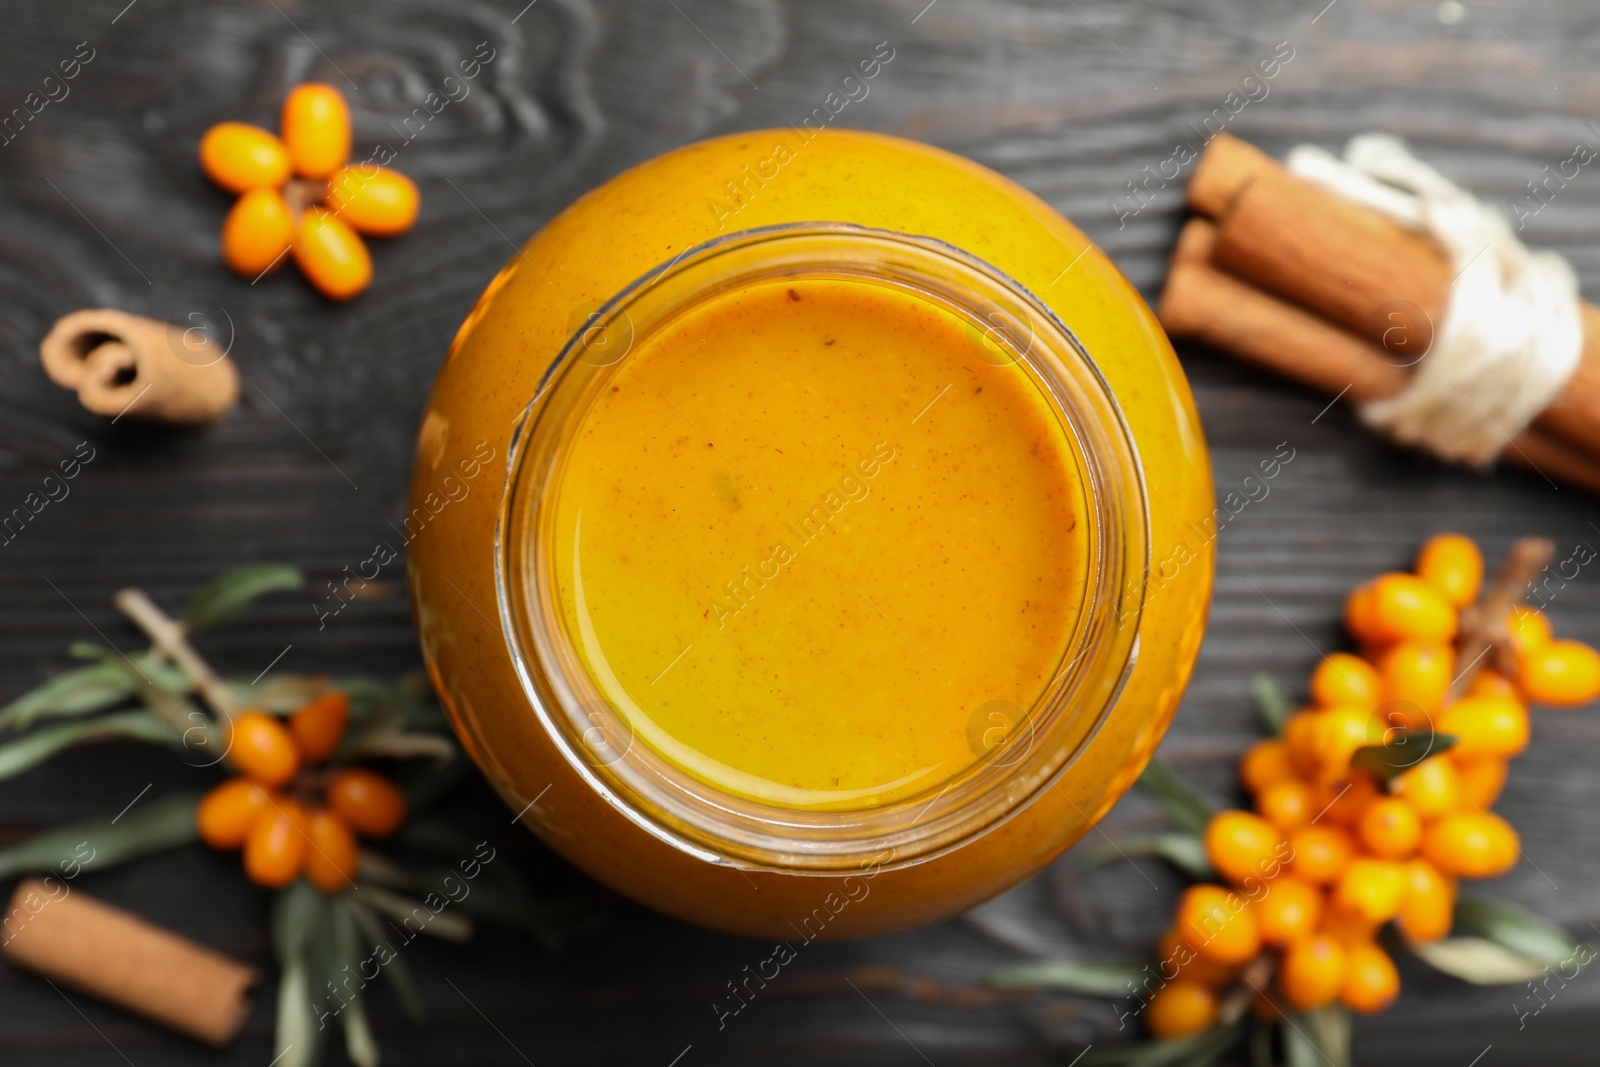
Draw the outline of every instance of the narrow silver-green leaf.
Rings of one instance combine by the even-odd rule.
[[[66,670],[0,708],[0,728],[23,730],[42,718],[79,716],[104,710],[128,699],[134,692],[125,675],[113,667],[102,662]]]
[[[355,903],[347,893],[325,898],[324,905],[330,928],[327,946],[328,982],[349,990],[350,995],[338,1017],[345,1034],[346,1053],[357,1067],[377,1067],[380,1055],[364,1007],[364,991],[367,980],[363,964],[370,962],[367,951],[363,946],[353,908]]]
[[[1250,685],[1260,718],[1267,732],[1274,736],[1280,734],[1285,723],[1295,710],[1294,704],[1276,680],[1265,674],[1256,674],[1251,678]]]
[[[1560,926],[1514,903],[1494,898],[1463,894],[1458,900],[1455,911],[1455,928],[1466,934],[1476,934],[1517,954],[1542,964],[1559,964],[1569,960],[1577,949],[1577,942]]]
[[[274,1047],[274,1067],[315,1067],[326,1032],[314,1004],[314,998],[321,1000],[321,991],[313,989],[314,975],[320,973],[317,963],[327,941],[327,935],[322,895],[303,880],[298,880],[276,894],[273,902],[272,925],[273,945],[281,967]]]
[[[1287,1016],[1284,1028],[1286,1067],[1351,1067],[1351,1023],[1349,1013],[1341,1006],[1333,1005],[1315,1011]]]
[[[1169,832],[1123,838],[1085,850],[1081,859],[1085,866],[1095,866],[1117,859],[1140,855],[1151,855],[1164,859],[1198,881],[1214,878],[1215,873],[1205,851],[1203,840],[1198,834],[1182,831]]]
[[[1365,771],[1384,784],[1413,768],[1426,759],[1446,752],[1458,742],[1453,735],[1424,730],[1395,733],[1386,743],[1363,746],[1355,750],[1350,761],[1353,768]]]
[[[1129,996],[1130,989],[1146,977],[1144,965],[1128,961],[1104,960],[1076,960],[1056,959],[1010,965],[992,970],[987,977],[987,985],[1000,988],[1030,987],[1051,989],[1087,996],[1115,999]]]
[[[1545,972],[1547,965],[1514,952],[1494,942],[1476,936],[1453,936],[1438,941],[1410,945],[1410,951],[1434,969],[1476,985],[1517,984],[1539,976]]]
[[[1215,1026],[1208,1031],[1186,1038],[1129,1043],[1091,1048],[1077,1061],[1082,1067],[1208,1067],[1237,1042],[1243,1034],[1243,1020],[1231,1024]]]
[[[130,711],[108,715],[86,721],[68,722],[40,728],[0,746],[0,779],[12,777],[44,762],[65,749],[78,744],[107,739],[130,739],[165,744],[175,748],[183,747],[182,736],[145,711]]]
[[[364,936],[376,952],[384,977],[388,980],[408,1017],[415,1024],[426,1020],[426,1006],[420,992],[405,963],[393,946],[387,932],[375,913],[358,899],[351,899],[350,904],[351,912]]]
[[[84,869],[102,870],[133,858],[185,845],[197,839],[194,812],[199,799],[196,794],[186,793],[145,801],[112,822],[103,820],[62,825],[36,835],[23,843],[0,850],[0,881],[18,874],[56,872],[67,873],[67,865],[77,863]]]
[[[1202,834],[1214,810],[1205,800],[1158,758],[1152,758],[1139,779],[1139,784],[1156,797],[1171,821],[1181,829],[1197,834]]]
[[[233,568],[218,575],[201,586],[195,593],[187,606],[183,620],[189,630],[196,631],[215,625],[237,615],[262,595],[276,591],[298,588],[304,584],[304,576],[297,567],[279,563],[253,563]]]

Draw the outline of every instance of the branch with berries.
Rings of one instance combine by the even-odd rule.
[[[1343,618],[1357,650],[1324,656],[1309,679],[1311,704],[1299,710],[1269,678],[1252,683],[1267,737],[1241,757],[1238,774],[1255,810],[1215,810],[1160,761],[1151,762],[1140,781],[1159,801],[1175,829],[1089,851],[1089,864],[1134,854],[1158,855],[1196,881],[1181,896],[1155,961],[1049,960],[1004,968],[991,975],[992,983],[1121,999],[1155,1039],[1091,1051],[1083,1062],[1200,1067],[1247,1040],[1252,1063],[1271,1066],[1280,1048],[1288,1063],[1350,1064],[1350,1012],[1373,1014],[1390,1008],[1401,991],[1393,954],[1406,951],[1441,972],[1478,984],[1522,983],[1592,959],[1594,953],[1557,925],[1510,902],[1461,893],[1460,882],[1504,875],[1523,857],[1513,826],[1491,810],[1530,735],[1529,704],[1571,709],[1600,699],[1600,653],[1581,643],[1556,639],[1544,614],[1523,602],[1553,557],[1548,540],[1519,540],[1486,590],[1480,549],[1461,534],[1440,534],[1424,544],[1412,573],[1384,573],[1350,593]]]
[[[159,797],[116,819],[59,826],[0,852],[0,878],[59,872],[63,857],[75,857],[73,875],[200,842],[219,850],[241,850],[244,876],[275,891],[271,926],[280,969],[275,1056],[282,1067],[312,1064],[335,1025],[343,1029],[346,1052],[359,1067],[377,1065],[379,1050],[365,1011],[365,988],[381,973],[411,1019],[421,1020],[425,1007],[401,953],[416,935],[464,941],[480,919],[520,930],[552,951],[599,919],[586,901],[540,896],[473,830],[429,813],[468,774],[468,766],[420,675],[392,685],[361,677],[335,679],[269,671],[249,681],[219,675],[195,647],[194,638],[242,613],[260,597],[303,585],[299,570],[279,564],[252,564],[226,572],[197,590],[182,617],[171,618],[141,590],[125,588],[112,601],[151,641],[147,649],[129,654],[89,644],[74,644],[71,655],[87,661],[0,707],[0,779],[17,775],[76,745],[117,738],[164,745],[198,770],[222,767],[231,776],[205,793]]]

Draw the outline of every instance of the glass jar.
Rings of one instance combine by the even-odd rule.
[[[1040,869],[1103,814],[1140,772],[1174,711],[1198,649],[1211,580],[1211,488],[1203,443],[1181,371],[1150,312],[1098,251],[1040,201],[991,172],[933,149],[878,135],[771,131],[696,144],[640,166],[590,193],[543,230],[495,278],[457,335],[424,415],[407,525],[408,568],[426,663],[463,743],[514,812],[567,858],[619,891],[670,914],[734,932],[804,940],[879,933],[942,918],[984,900]],[[977,706],[968,725],[974,759],[956,772],[869,797],[731,786],[696,766],[597,662],[592,629],[571,603],[576,538],[558,501],[580,428],[635,352],[714,301],[767,284],[820,282],[872,287],[921,301],[964,324],[974,356],[1026,379],[1059,422],[1083,505],[1083,587],[1057,666],[1028,708],[998,700]]]

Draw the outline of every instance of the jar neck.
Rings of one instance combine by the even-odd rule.
[[[1016,815],[1066,771],[1108,716],[1135,660],[1148,564],[1148,506],[1137,451],[1119,406],[1088,352],[1047,306],[997,268],[934,239],[834,223],[807,223],[738,232],[698,246],[643,276],[610,300],[574,315],[573,334],[546,374],[513,433],[510,477],[496,527],[497,594],[507,642],[532,711],[570,766],[626,817],[664,842],[711,862],[785,871],[835,872],[913,863],[960,846]],[[643,740],[588,669],[557,598],[553,499],[576,427],[632,351],[648,337],[720,295],[773,280],[848,280],[893,288],[934,304],[963,322],[981,357],[1026,375],[1060,421],[1087,509],[1083,603],[1056,669],[1032,707],[1000,718],[974,763],[918,794],[864,809],[816,811],[785,807],[726,792],[680,769]]]

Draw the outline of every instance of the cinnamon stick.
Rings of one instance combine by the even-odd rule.
[[[1161,322],[1172,333],[1197,338],[1247,361],[1285,375],[1328,394],[1343,394],[1360,403],[1393,395],[1405,386],[1410,372],[1392,362],[1387,351],[1302,308],[1271,295],[1215,267],[1210,259],[1217,228],[1205,219],[1195,218],[1184,224],[1157,311]],[[1513,437],[1502,459],[1600,493],[1600,461],[1535,427]]]
[[[105,1000],[219,1048],[233,1039],[246,1021],[251,1005],[247,993],[258,977],[252,968],[54,880],[27,879],[17,887],[4,919],[4,954],[12,961],[62,983]]]
[[[1426,352],[1436,325],[1443,321],[1454,271],[1432,240],[1290,173],[1281,163],[1225,132],[1214,137],[1201,156],[1187,194],[1191,208],[1220,221],[1210,259],[1217,267],[1315,313],[1365,339],[1381,345],[1387,335],[1404,337],[1408,352]],[[1580,365],[1560,395],[1533,423],[1555,449],[1543,449],[1554,466],[1586,453],[1600,461],[1600,310],[1585,302],[1580,309],[1585,329]]]

